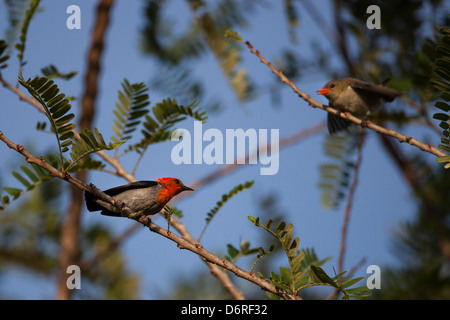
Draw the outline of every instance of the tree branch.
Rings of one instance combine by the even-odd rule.
[[[205,261],[210,269],[211,274],[217,277],[227,291],[231,294],[234,299],[240,300],[245,299],[241,291],[234,286],[226,272],[218,266]],[[98,151],[96,154],[100,156],[103,160],[115,168],[115,175],[125,178],[127,181],[132,182],[136,181],[136,178],[125,170],[117,158],[113,158],[103,151]],[[38,102],[32,97],[27,96],[26,94],[19,89],[14,87],[2,78],[0,73],[0,82],[7,88],[19,96],[19,99],[27,102],[43,113],[45,112]],[[183,238],[192,239],[193,244],[195,241],[189,232],[181,222],[171,219],[171,223],[182,236]],[[74,130],[75,137],[79,138],[79,134],[78,131]],[[114,245],[115,246],[110,246],[108,251],[115,249],[118,246]],[[107,254],[107,251],[97,254],[101,256]],[[132,234],[134,230],[130,230],[127,236]],[[91,260],[94,261],[98,258],[92,256]],[[66,274],[62,274],[62,276],[67,276]],[[122,236],[119,236],[122,240]]]
[[[33,106],[39,111],[43,113],[45,113],[44,109],[34,97],[30,96],[28,96],[22,91],[18,88],[15,87],[5,80],[0,71],[0,81],[4,87],[13,92],[18,96],[20,100],[28,102],[29,104]]]
[[[30,153],[21,145],[17,145],[10,140],[0,130],[0,140],[4,142],[7,146],[23,155],[28,163],[33,163],[43,168],[49,172],[51,176],[59,178],[68,182],[80,189],[91,193],[98,198],[111,204],[121,211],[122,216],[135,220],[147,227],[152,231],[161,235],[175,242],[180,249],[186,249],[198,255],[209,263],[219,267],[224,268],[240,277],[249,281],[259,286],[264,290],[273,293],[285,299],[300,299],[298,296],[292,295],[287,292],[260,278],[253,273],[248,272],[238,267],[226,260],[216,256],[205,249],[197,242],[183,238],[155,224],[144,215],[137,213],[126,207],[124,207],[122,202],[114,199],[98,189],[92,184],[88,185],[71,176],[69,173],[64,173],[47,163],[42,157],[38,158]]]
[[[289,79],[281,71],[277,69],[269,62],[265,59],[259,51],[255,49],[249,41],[235,40],[247,46],[253,54],[254,54],[259,58],[262,63],[269,67],[272,72],[279,77],[281,81],[289,86],[299,97],[308,102],[310,106],[321,109],[350,121],[354,123],[368,128],[382,134],[396,138],[401,143],[406,142],[424,151],[437,156],[446,156],[446,154],[442,152],[434,146],[430,144],[426,144],[414,138],[399,133],[392,129],[388,129],[375,124],[369,121],[362,120],[347,112],[340,112],[335,109],[320,103],[311,98],[308,94],[304,93]]]

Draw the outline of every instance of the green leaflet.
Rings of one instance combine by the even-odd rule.
[[[227,251],[228,255],[224,256],[226,260],[231,262],[234,263],[241,257],[251,255],[258,253],[258,259],[264,255],[270,253],[270,251],[266,252],[261,248],[250,248],[250,243],[245,240],[240,243],[239,248],[239,249],[234,246],[231,244],[227,244]],[[251,271],[253,268],[252,266]]]
[[[9,56],[7,55],[3,55],[8,46],[4,40],[0,40],[0,69],[2,69],[7,67],[7,63],[6,62],[9,58]]]
[[[23,189],[8,187],[2,189],[13,198],[12,200],[17,200],[20,196],[33,189],[37,186],[50,179],[51,177],[48,172],[43,169],[35,164],[30,164],[26,165],[20,165],[21,172],[13,171],[12,174],[26,189]],[[56,154],[52,154],[48,157],[43,157],[47,163],[57,167],[58,160]],[[4,209],[10,204],[11,200],[9,196],[3,196],[0,200],[0,210]]]
[[[308,249],[298,250],[299,242],[299,238],[293,236],[293,225],[281,221],[273,231],[273,222],[270,218],[267,224],[261,224],[258,217],[256,218],[249,216],[249,220],[257,226],[265,230],[278,240],[284,250],[288,260],[289,269],[283,266],[279,268],[279,273],[271,271],[270,276],[267,280],[291,294],[298,295],[301,290],[308,287],[320,285],[331,286],[339,289],[343,294],[343,298],[347,299],[351,297],[361,297],[369,295],[366,287],[347,289],[360,281],[363,278],[357,278],[343,277],[343,273],[333,277],[328,276],[320,266],[324,264],[328,259],[319,260],[312,249]],[[265,252],[261,249],[257,261],[252,265],[252,270],[257,262]],[[259,274],[260,278],[264,278],[263,274]],[[272,245],[269,251],[274,250]]]
[[[175,207],[169,205],[165,205],[163,209],[164,211],[163,213],[168,223],[167,229],[169,232],[170,228],[170,221],[173,215],[174,215],[179,219],[183,217],[182,211],[178,209]]]
[[[59,93],[59,88],[53,81],[45,77],[36,77],[25,81],[21,74],[19,74],[19,83],[28,90],[31,95],[36,99],[43,108],[46,115],[50,123],[52,131],[55,135],[57,140],[60,157],[61,170],[64,171],[75,168],[81,169],[83,168],[92,167],[93,161],[84,162],[86,164],[76,166],[77,163],[90,154],[103,150],[110,150],[116,148],[121,145],[124,141],[117,141],[107,144],[96,127],[93,132],[86,128],[79,134],[80,138],[75,137],[74,131],[75,129],[75,124],[70,122],[76,117],[73,113],[69,113],[71,107],[69,99],[63,93]],[[62,154],[70,150],[71,160],[67,161]],[[43,124],[38,124],[38,128],[45,128]]]
[[[74,135],[73,130],[76,126],[68,122],[75,117],[73,114],[66,114],[70,111],[71,106],[68,100],[63,93],[59,94],[59,89],[52,79],[51,81],[45,77],[37,77],[25,81],[21,74],[19,74],[19,83],[28,90],[28,91],[39,103],[43,108],[52,128],[52,132],[54,132],[57,140],[60,153],[60,161],[63,165],[63,153],[69,150],[68,148],[72,143],[71,139]]]
[[[148,87],[143,83],[130,84],[128,80],[125,78],[121,84],[123,90],[118,92],[118,102],[116,103],[116,107],[113,111],[115,116],[113,128],[115,135],[110,138],[115,142],[126,140],[131,138],[131,133],[136,130],[137,126],[141,123],[141,118],[146,115],[149,111],[146,107],[150,104],[148,92]]]
[[[88,129],[85,129],[79,133],[81,139],[75,138],[70,155],[71,159],[70,164],[65,168],[68,170],[82,159],[87,156],[93,153],[103,150],[111,150],[116,148],[121,145],[125,141],[120,141],[112,143],[106,144],[106,143],[97,128],[94,128],[94,133]]]
[[[346,135],[333,136],[327,135],[325,139],[324,148],[326,155],[330,158],[329,162],[320,165],[320,177],[319,186],[321,193],[321,201],[323,206],[327,208],[336,208],[344,198],[349,185],[349,182],[353,172],[354,168],[353,156],[356,149],[357,135],[346,134]]]
[[[437,147],[448,154],[450,151],[450,140],[448,139],[450,134],[449,127],[449,115],[450,105],[447,103],[450,96],[450,60],[448,56],[450,49],[450,44],[448,40],[450,33],[450,28],[444,27],[439,30],[439,32],[442,36],[434,46],[434,52],[430,54],[435,57],[434,63],[433,76],[430,81],[434,88],[440,91],[439,98],[445,101],[438,101],[435,103],[435,107],[446,113],[437,112],[433,115],[433,119],[439,120],[440,122],[439,126],[442,130],[443,137],[440,144]],[[444,163],[444,168],[446,169],[450,168],[450,163],[448,155],[435,158],[437,162]]]
[[[246,183],[242,184],[240,184],[235,187],[226,194],[223,194],[222,197],[221,201],[218,201],[215,207],[208,212],[207,215],[206,219],[206,223],[199,237],[198,242],[201,239],[205,231],[212,219],[223,205],[234,196],[243,191],[251,187],[254,183],[254,181],[247,181]]]
[[[22,67],[25,64],[24,59],[24,55],[26,39],[29,26],[30,23],[33,17],[33,16],[36,12],[40,2],[40,0],[31,0],[29,4],[28,10],[26,11],[25,16],[22,23],[22,26],[19,39],[19,43],[15,44],[15,48],[19,51],[17,55],[20,63],[20,72]]]
[[[66,80],[68,80],[75,76],[77,73],[76,71],[72,71],[67,73],[61,73],[57,68],[57,67],[52,64],[50,64],[50,65],[41,69],[41,72],[46,78],[51,79],[58,78]]]
[[[132,134],[142,122],[142,127],[141,132],[143,137],[139,142],[129,146],[122,155],[131,151],[137,151],[142,156],[149,145],[160,142],[170,140],[175,124],[189,117],[205,122],[207,118],[206,113],[198,109],[198,103],[194,102],[188,106],[179,105],[175,99],[168,98],[156,104],[151,110],[151,116],[149,111],[146,107],[149,105],[148,96],[145,92],[149,89],[142,83],[136,84],[131,84],[125,79],[122,85],[122,91],[119,91],[119,102],[113,112],[115,116],[113,128],[115,134],[112,138],[113,142],[122,139],[130,139]]]
[[[145,121],[143,124],[144,128],[142,130],[144,137],[138,145],[136,145],[138,148],[143,149],[149,145],[158,142],[170,140],[172,130],[175,124],[183,120],[188,116],[196,120],[205,122],[207,118],[206,113],[196,109],[199,103],[195,102],[186,107],[177,103],[175,99],[168,98],[157,104],[152,108],[153,116],[147,115],[145,117]]]
[[[231,40],[238,41],[242,41],[242,37],[236,32],[231,30],[226,30],[224,34],[225,37]]]

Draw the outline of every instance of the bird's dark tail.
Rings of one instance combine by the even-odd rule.
[[[92,194],[89,192],[85,191],[84,194],[86,205],[88,211],[98,211],[104,209],[103,207],[99,205],[96,201],[97,198]]]
[[[109,216],[121,217],[122,215],[119,213],[110,211],[105,209],[106,210],[102,210],[101,213],[102,215]]]
[[[332,135],[344,130],[348,128],[352,123],[352,122],[346,119],[340,117],[336,115],[329,113],[328,112],[327,120],[327,124],[329,133]]]
[[[115,216],[120,217],[121,215],[120,213],[114,212],[107,209],[101,205],[97,202],[98,199],[92,194],[86,191],[85,192],[85,200],[87,209],[91,212],[94,211],[98,211],[102,210],[101,213],[102,215],[111,216]]]

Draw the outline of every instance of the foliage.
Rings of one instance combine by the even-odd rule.
[[[440,167],[419,158],[414,160],[415,168],[420,174],[419,186],[416,190],[413,199],[415,214],[412,218],[402,222],[396,227],[392,244],[393,253],[399,264],[382,266],[383,274],[382,290],[376,290],[374,298],[383,299],[408,299],[431,300],[450,300],[450,289],[448,285],[450,277],[450,270],[448,266],[448,248],[450,241],[450,234],[447,222],[450,218],[450,198],[449,194],[450,186],[450,170],[444,170]],[[405,261],[409,262],[406,264],[400,264]]]
[[[35,77],[33,80],[29,79],[26,82],[23,77],[19,73],[19,83],[28,90],[33,97],[41,104],[50,123],[52,130],[56,135],[59,151],[60,149],[60,161],[62,166],[63,160],[62,153],[68,151],[68,147],[72,144],[71,138],[74,136],[73,129],[75,129],[75,124],[68,123],[75,118],[74,113],[66,114],[71,108],[71,106],[63,93],[59,94],[59,90],[53,80],[49,80],[44,77]]]
[[[435,88],[440,91],[439,98],[444,101],[437,101],[434,106],[445,113],[439,112],[434,114],[433,118],[441,121],[439,126],[442,130],[443,138],[441,138],[441,143],[437,146],[445,152],[450,153],[450,119],[449,115],[450,109],[450,105],[446,102],[450,101],[450,33],[450,28],[442,28],[438,31],[442,36],[436,46],[435,50],[437,57],[435,61],[434,74],[430,81]],[[437,162],[446,162],[444,168],[450,168],[450,156],[443,156],[436,159]]]
[[[19,51],[17,55],[18,58],[20,63],[20,69],[26,63],[24,60],[25,45],[27,36],[27,32],[29,27],[29,25],[33,17],[36,12],[40,2],[40,0],[31,0],[31,1],[25,14],[25,17],[21,25],[22,26],[19,41],[20,42],[15,45],[15,48]]]
[[[187,116],[199,121],[205,122],[207,118],[206,112],[197,109],[199,103],[195,102],[185,107],[185,106],[178,104],[176,100],[171,98],[168,98],[157,104],[152,108],[153,116],[146,115],[143,125],[142,133],[144,137],[138,145],[135,145],[140,149],[145,149],[151,144],[170,140],[173,128],[176,123],[185,120]]]
[[[319,185],[321,192],[322,205],[327,208],[337,208],[341,201],[345,196],[354,167],[354,162],[353,157],[357,141],[356,136],[350,133],[351,134],[335,135],[327,135],[325,139],[324,146],[325,154],[330,158],[330,162],[325,164],[320,164],[320,180]]]
[[[69,122],[75,118],[74,113],[69,113],[71,106],[64,93],[59,93],[59,88],[53,81],[45,77],[36,77],[25,81],[21,74],[19,74],[19,83],[28,90],[31,95],[36,99],[43,108],[48,119],[51,125],[52,130],[55,134],[57,140],[60,157],[61,170],[66,171],[83,158],[92,153],[102,150],[110,150],[116,148],[124,142],[118,142],[106,144],[102,136],[95,127],[93,134],[89,129],[85,129],[79,134],[80,138],[74,137],[75,124]],[[63,153],[69,151],[69,146],[72,146],[70,155],[71,159],[68,163],[64,160]]]
[[[315,286],[319,285],[330,286],[340,290],[343,294],[343,299],[359,297],[364,297],[368,295],[366,286],[348,289],[364,278],[358,278],[344,277],[345,272],[330,278],[320,266],[324,264],[327,259],[319,261],[313,252],[306,250],[298,251],[299,242],[299,238],[293,236],[293,225],[281,221],[276,228],[272,231],[273,222],[270,218],[266,225],[260,223],[259,217],[255,218],[249,215],[249,220],[256,226],[262,228],[275,238],[276,238],[281,245],[288,259],[289,268],[281,267],[279,273],[271,272],[268,281],[292,294],[297,295],[301,290],[311,286]],[[259,277],[266,279],[261,273],[258,273]],[[266,253],[262,250],[261,255]],[[272,246],[269,251],[273,250]]]
[[[145,4],[146,26],[142,30],[142,43],[146,53],[156,58],[160,68],[152,80],[155,90],[164,89],[171,96],[149,109],[148,87],[142,83],[131,84],[124,78],[115,111],[113,144],[107,144],[97,129],[82,131],[77,137],[74,133],[73,114],[69,113],[71,99],[61,94],[51,78],[71,79],[74,73],[61,73],[54,65],[41,69],[44,77],[20,82],[44,108],[58,143],[60,157],[54,154],[44,159],[52,165],[68,172],[86,169],[103,169],[104,163],[92,159],[90,155],[100,150],[117,149],[125,140],[130,141],[139,126],[143,127],[138,143],[130,144],[126,152],[137,151],[141,157],[150,144],[168,140],[176,123],[188,116],[201,121],[206,120],[205,114],[197,110],[197,102],[185,107],[176,101],[205,101],[204,74],[201,79],[194,79],[195,60],[212,53],[236,97],[241,102],[253,98],[254,86],[241,62],[241,49],[223,38],[223,31],[230,28],[240,29],[249,21],[258,1],[221,0],[216,2],[196,0],[186,2],[195,19],[177,35],[162,13],[169,1],[150,1]],[[423,103],[429,101],[429,84],[425,85],[430,73],[428,61],[422,52],[415,53],[423,26],[419,12],[423,1],[401,1],[400,5],[383,7],[383,29],[378,32],[368,32],[361,17],[370,1],[351,0],[347,2],[337,2],[334,9],[338,27],[332,29],[337,52],[344,46],[347,37],[357,44],[355,51],[343,57],[347,62],[346,70],[338,72],[376,80],[395,73],[394,86],[420,93]],[[1,216],[0,234],[2,261],[8,259],[22,266],[48,274],[48,270],[56,271],[60,228],[62,216],[49,207],[50,188],[38,194],[39,188],[48,188],[49,174],[35,165],[23,165],[12,174],[26,189],[4,188],[8,195],[1,198],[2,209],[11,202],[10,196],[16,199],[28,190],[33,190],[25,206],[12,213],[12,223],[5,223],[6,214]],[[253,223],[279,242],[288,259],[288,267],[281,267],[267,277],[260,272],[260,277],[294,294],[309,286],[324,285],[339,289],[345,298],[366,296],[365,288],[352,288],[361,278],[352,279],[344,273],[330,277],[321,267],[328,259],[319,260],[312,249],[298,250],[299,238],[293,236],[293,226],[282,221],[274,230],[272,219],[265,225],[259,223],[259,218],[248,217]],[[435,263],[435,257],[447,251],[436,246],[448,243],[445,234],[445,219],[430,219],[421,216],[417,225],[406,229],[404,240],[410,246],[404,251],[414,251],[413,258],[425,260],[420,268],[393,277],[393,281],[410,282],[411,275],[418,279],[425,274],[431,280],[448,280],[444,263]],[[86,277],[95,284],[101,283],[106,289],[105,298],[132,298],[138,296],[138,278],[125,272],[123,256],[117,251],[94,264],[85,263]],[[333,158],[333,163],[321,166],[323,199],[326,205],[336,206],[344,195],[353,165],[350,158],[353,145],[348,141],[327,139],[325,143],[326,152]],[[302,71],[310,77],[311,73],[301,65],[326,67],[335,52],[321,51],[313,42],[314,61],[305,61],[293,50],[283,52],[283,62],[289,72],[282,70],[292,79]],[[100,225],[89,225],[80,236],[82,243],[81,258],[90,257],[107,250],[114,237]],[[436,60],[436,80],[432,82],[442,93],[436,107],[448,113],[448,30],[442,29],[442,46],[437,48],[442,57]],[[226,259],[233,262],[243,256],[257,254],[250,272],[276,249],[274,244],[267,249],[250,247],[250,242],[242,241],[238,248],[228,243]],[[20,37],[16,46],[21,70],[23,65],[27,32],[33,16],[38,9],[39,1],[31,0],[20,24]],[[445,199],[449,199],[444,181],[436,179],[444,176],[437,172],[424,187],[433,205],[446,209]],[[295,42],[294,28],[300,24],[303,12],[296,9],[303,3],[290,0],[283,0],[290,41]],[[448,152],[448,114],[436,113],[435,118],[441,121],[444,137],[440,148]],[[233,188],[207,215],[205,229],[225,202],[237,193]],[[0,40],[0,69],[5,67],[9,57],[6,43]],[[164,211],[168,220],[181,212],[173,207],[165,206]],[[213,92],[215,102],[204,105],[218,106],[223,99]],[[422,117],[419,113],[414,116],[407,116],[401,120],[405,123]],[[434,8],[440,0],[425,1]],[[437,229],[430,228],[430,220],[440,225]],[[38,129],[45,130],[45,123],[38,123]],[[62,156],[65,151],[71,156],[69,161]],[[412,290],[406,286],[402,297]],[[437,160],[448,162],[450,158],[444,157]],[[424,212],[431,212],[430,207],[425,205]],[[229,39],[238,35],[227,33]],[[9,6],[13,9],[13,2],[7,0]],[[440,292],[431,286],[430,292]],[[30,213],[30,208],[41,210]],[[327,22],[322,22],[325,30]]]
[[[15,188],[9,187],[5,187],[4,190],[15,200],[28,191],[33,190],[37,186],[50,179],[51,177],[48,172],[43,169],[35,164],[30,164],[26,166],[21,164],[20,168],[22,171],[22,175],[16,171],[12,171],[12,175],[26,188],[24,189]],[[51,154],[47,157],[43,157],[47,163],[53,165],[57,165],[58,160],[56,154]],[[1,198],[0,210],[4,210],[9,203],[10,205],[11,199],[6,195]]]
[[[6,42],[9,44],[15,43],[22,29],[23,21],[30,4],[30,0],[5,0],[4,2],[7,7],[7,12],[6,16],[8,17],[9,26],[5,33]]]
[[[48,79],[50,79],[59,78],[65,80],[69,80],[74,77],[77,73],[76,71],[72,71],[67,73],[63,73],[59,71],[55,65],[51,64],[50,65],[41,69],[42,75]]]
[[[110,150],[116,148],[124,142],[122,141],[106,144],[106,143],[97,128],[94,128],[94,133],[88,129],[84,129],[79,133],[80,139],[75,137],[73,140],[72,148],[70,154],[71,160],[68,165],[64,166],[65,170],[68,170],[87,156],[93,153],[103,150]]]
[[[128,80],[124,79],[121,85],[122,87],[122,91],[119,90],[118,95],[119,102],[116,103],[116,109],[113,111],[116,117],[114,120],[114,124],[113,129],[116,135],[110,138],[115,142],[131,139],[131,134],[141,122],[140,118],[147,114],[149,110],[145,108],[150,104],[149,99],[149,95],[147,94],[148,88],[144,83],[140,83],[130,84]]]
[[[216,206],[207,213],[206,222],[206,223],[199,237],[198,242],[201,239],[206,229],[211,221],[215,216],[221,207],[229,200],[234,196],[243,191],[253,186],[254,182],[255,181],[248,181],[243,184],[240,184],[236,186],[227,193],[222,195],[222,199],[216,203]]]
[[[0,252],[1,272],[20,269],[31,271],[41,277],[46,281],[52,281],[59,270],[58,255],[60,245],[61,227],[64,217],[61,211],[64,193],[60,191],[64,186],[62,181],[53,179],[46,183],[36,186],[20,204],[13,209],[9,209],[0,215]],[[83,290],[75,290],[75,296],[80,298],[127,299],[138,298],[140,290],[139,285],[139,278],[135,272],[127,268],[125,257],[120,250],[107,250],[116,237],[103,223],[91,223],[82,230],[80,237],[80,256],[83,261],[80,266],[83,277]],[[98,260],[96,264],[91,263],[100,254],[103,258]]]
[[[177,103],[175,99],[168,98],[158,103],[149,110],[150,100],[149,102],[148,88],[143,82],[131,84],[127,79],[124,79],[121,85],[123,89],[118,91],[118,101],[113,112],[115,116],[113,130],[116,134],[110,138],[116,143],[128,141],[132,139],[132,133],[140,126],[142,127],[141,131],[142,137],[138,143],[129,143],[128,147],[121,155],[117,155],[117,148],[114,155],[118,157],[135,150],[140,155],[140,159],[151,144],[170,140],[173,129],[176,123],[185,120],[187,116],[199,121],[206,121],[207,117],[205,112],[198,108],[198,103],[194,102],[186,107]],[[138,159],[135,168],[140,163]],[[152,116],[149,114],[151,109]]]
[[[173,215],[179,219],[181,219],[183,216],[182,211],[178,209],[175,207],[169,205],[165,205],[163,209],[163,214],[166,219],[168,223],[167,228],[167,230],[170,230],[170,222]]]
[[[299,16],[294,4],[294,0],[284,0],[284,10],[286,17],[288,25],[289,31],[288,29],[291,42],[296,43],[297,39],[295,35],[295,28],[298,27],[299,23]]]
[[[6,54],[7,45],[5,41],[4,40],[0,40],[0,69],[6,68],[7,67],[7,63],[5,62],[9,59],[9,55]]]
[[[159,61],[161,72],[156,72],[152,82],[154,88],[179,97],[183,100],[205,100],[205,85],[193,76],[193,59],[198,61],[208,53],[212,53],[235,95],[239,102],[247,101],[253,97],[253,85],[247,74],[246,69],[238,65],[241,60],[241,48],[223,37],[223,32],[227,29],[244,25],[246,20],[246,12],[251,12],[255,10],[255,5],[251,2],[245,2],[234,0],[222,0],[214,2],[196,1],[188,1],[188,8],[192,13],[194,17],[193,21],[184,27],[182,34],[176,34],[164,19],[164,10],[169,2],[151,0],[146,2],[145,13],[146,23],[141,33],[142,50]],[[219,109],[222,105],[219,99],[204,103],[212,109]]]
[[[270,250],[266,252],[261,248],[250,248],[250,243],[245,240],[240,243],[238,250],[235,246],[231,244],[227,244],[227,251],[228,255],[225,256],[225,259],[235,264],[237,260],[242,257],[245,256],[254,255],[252,254],[258,253],[258,259],[266,254],[270,253],[272,251]],[[253,268],[251,268],[250,271],[251,273]]]

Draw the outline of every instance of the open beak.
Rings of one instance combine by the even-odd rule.
[[[327,88],[323,88],[317,91],[319,95],[323,95],[326,94],[331,90]]]

